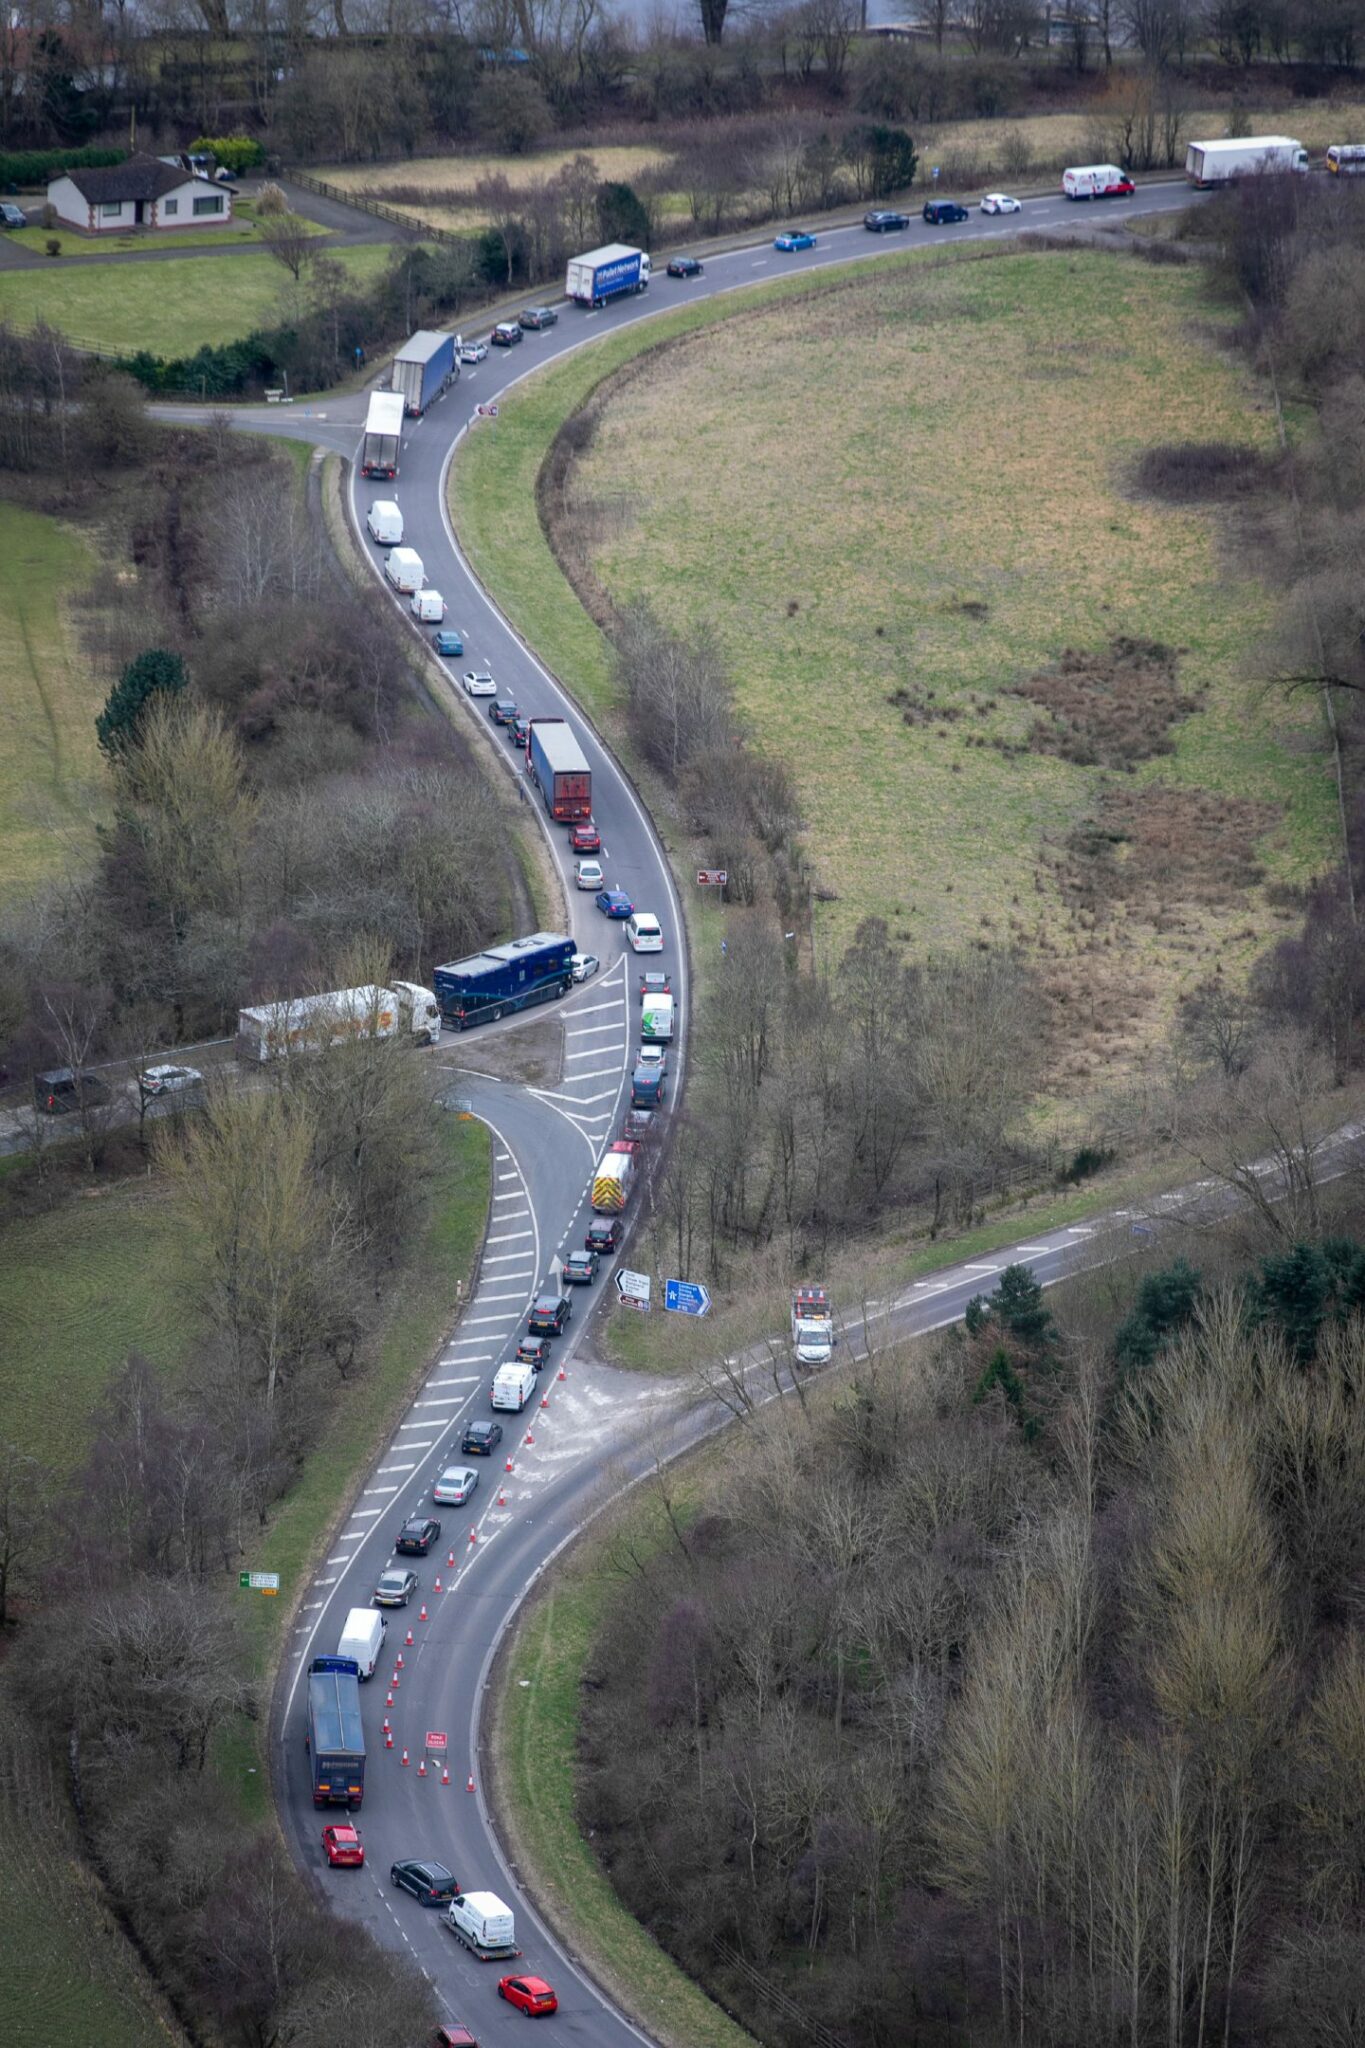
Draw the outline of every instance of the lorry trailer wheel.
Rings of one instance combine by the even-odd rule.
[[[501,1019],[503,1012],[501,1006],[495,1006],[490,1012],[490,1021],[496,1022]]]

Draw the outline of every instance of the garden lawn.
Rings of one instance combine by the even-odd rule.
[[[146,254],[154,250],[220,247],[259,243],[261,219],[249,202],[237,200],[229,227],[180,228],[171,234],[148,229],[117,236],[87,236],[65,228],[30,227],[6,233],[5,246],[25,247],[54,261],[119,254]],[[302,233],[312,236],[322,236],[328,231],[316,223],[303,221]],[[49,244],[55,240],[59,246],[59,258],[50,258]]]
[[[54,264],[50,270],[0,271],[0,316],[23,330],[42,318],[78,342],[128,354],[144,349],[168,358],[191,354],[203,345],[229,342],[280,320],[291,283],[281,265],[266,253],[234,253],[151,259],[145,262]],[[391,251],[383,245],[335,249],[335,259],[363,281],[383,269]]]
[[[14,503],[0,500],[0,896],[36,881],[67,859],[80,866],[93,848],[93,825],[103,803],[103,780],[94,724],[104,694],[77,653],[65,606],[94,568],[86,543],[71,529]]]

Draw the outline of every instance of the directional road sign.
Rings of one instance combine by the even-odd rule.
[[[723,869],[697,869],[696,874],[696,879],[698,886],[706,887],[710,886],[723,887],[728,883],[728,871]]]
[[[649,1275],[619,1268],[615,1276],[618,1294],[623,1304],[645,1312],[650,1310],[651,1279]]]
[[[701,1284],[670,1278],[665,1281],[665,1310],[695,1316],[705,1316],[711,1305],[711,1298],[708,1290]]]
[[[239,1588],[245,1590],[255,1590],[265,1594],[278,1595],[280,1584],[279,1574],[256,1572],[239,1572]]]

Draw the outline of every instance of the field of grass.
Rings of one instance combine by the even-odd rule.
[[[0,272],[0,317],[23,329],[41,317],[79,341],[130,354],[142,348],[170,358],[190,354],[204,344],[232,341],[279,318],[286,287],[293,288],[283,268],[266,253],[214,257],[211,253],[142,263],[53,265],[50,270]],[[335,258],[359,279],[368,279],[384,267],[390,252],[384,245],[336,249]]]
[[[687,1978],[621,1904],[579,1829],[575,1808],[579,1695],[595,1632],[614,1584],[613,1545],[625,1533],[636,1556],[667,1539],[662,1511],[651,1494],[637,1492],[607,1530],[589,1537],[550,1577],[546,1588],[525,1610],[500,1668],[492,1717],[500,1812],[512,1822],[513,1854],[532,1875],[535,1893],[559,1929],[655,2039],[673,2048],[753,2048],[752,2038]],[[684,1505],[685,1479],[676,1498]]]
[[[176,230],[172,241],[167,233],[147,229],[118,236],[83,236],[70,230],[33,227],[8,232],[5,246],[22,246],[48,258],[48,243],[55,239],[59,245],[59,257],[52,260],[147,252],[173,247],[177,249],[239,246],[260,241],[260,217],[250,202],[238,198],[230,225],[222,229],[209,226]],[[303,233],[317,237],[328,232],[319,224],[304,221]]]
[[[1315,708],[1259,699],[1245,681],[1273,607],[1263,588],[1232,570],[1216,518],[1140,499],[1127,483],[1132,459],[1159,437],[1270,445],[1270,424],[1250,381],[1192,327],[1208,315],[1199,277],[1081,251],[880,270],[838,293],[758,315],[658,356],[614,395],[574,480],[570,517],[591,535],[599,577],[617,603],[648,595],[680,629],[704,614],[721,634],[751,731],[794,771],[819,881],[835,893],[817,919],[820,956],[842,948],[862,915],[880,913],[912,953],[1008,938],[1038,958],[1073,1047],[1062,1068],[1071,1079],[1149,1043],[1179,990],[1213,969],[1246,960],[1274,926],[1264,892],[1223,875],[1238,836],[1254,839],[1269,880],[1303,881],[1332,857],[1332,789],[1314,747]],[[1174,753],[1141,761],[1123,781],[1143,787],[1137,817],[1113,773],[1028,744],[1039,712],[1012,690],[1072,649],[1098,654],[1125,637],[1179,650],[1178,688],[1197,708],[1171,728]],[[1088,822],[1121,830],[1120,876],[1095,908],[1094,863],[1077,852],[1074,834]],[[837,418],[828,397],[837,358]]]
[[[395,189],[414,188],[430,194],[469,193],[481,179],[503,176],[514,189],[547,181],[578,154],[590,154],[602,180],[629,182],[666,161],[666,153],[650,147],[608,145],[581,152],[559,149],[528,155],[447,156],[420,158],[382,165],[320,167],[316,175],[341,189],[410,209],[432,225],[458,231],[485,225],[488,214],[477,206],[426,201],[418,205],[406,198],[390,199]]]
[[[80,659],[65,611],[67,602],[94,566],[86,544],[73,530],[10,501],[0,501],[0,895],[35,881],[69,856],[82,861],[93,845],[93,827],[102,802],[102,776],[93,723],[104,694]]]

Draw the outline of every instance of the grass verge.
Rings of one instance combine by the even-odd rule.
[[[51,259],[50,242],[58,242],[58,260],[106,257],[111,254],[144,255],[169,249],[235,247],[261,243],[261,221],[252,204],[239,198],[234,205],[232,223],[225,227],[187,228],[164,232],[149,230],[112,237],[87,237],[67,229],[46,229],[35,225],[6,234],[6,246],[19,246]],[[304,221],[300,230],[307,236],[319,236],[328,232],[316,223]]]
[[[104,694],[78,655],[65,604],[93,570],[93,558],[83,539],[54,519],[0,499],[0,892],[32,883],[65,861],[81,866],[94,846],[94,821],[102,807],[100,759],[93,725]]]
[[[194,353],[203,344],[229,342],[284,318],[288,280],[280,264],[266,253],[246,253],[222,259],[208,255],[179,257],[142,263],[94,264],[0,273],[0,315],[22,330],[43,318],[75,341],[130,354],[144,348],[169,359]],[[335,258],[359,281],[367,281],[384,267],[390,252],[383,244],[336,249]]]
[[[658,1503],[638,1491],[592,1532],[551,1572],[544,1589],[525,1608],[497,1668],[491,1718],[498,1812],[506,1825],[513,1855],[531,1880],[538,1904],[618,2001],[666,2048],[752,2048],[753,2039],[684,1974],[620,1902],[579,1829],[576,1810],[578,1702],[597,1627],[614,1584],[613,1540],[623,1534],[636,1554],[668,1539]],[[686,1494],[683,1479],[674,1504]]]

